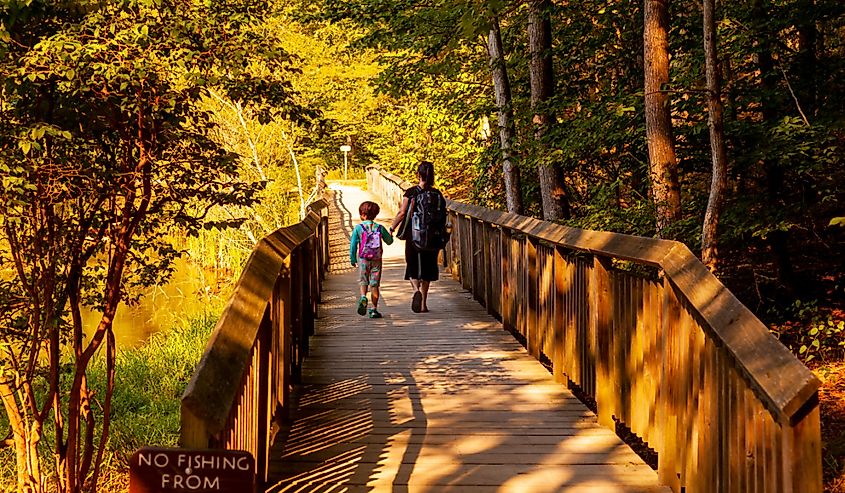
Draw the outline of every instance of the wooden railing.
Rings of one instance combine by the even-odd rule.
[[[519,335],[532,355],[550,361],[556,378],[576,387],[596,404],[599,422],[608,427],[625,426],[658,453],[658,478],[677,492],[768,492],[813,493],[822,491],[818,380],[785,346],[701,264],[685,245],[676,242],[571,228],[521,216],[451,201],[449,205],[453,233],[446,257],[453,276],[509,330]],[[377,169],[368,170],[368,188],[391,202],[410,184]]]
[[[244,450],[255,457],[258,480],[267,481],[268,453],[275,423],[287,413],[289,384],[298,381],[303,359],[308,351],[308,339],[313,332],[321,282],[328,266],[328,210],[326,201],[321,199],[309,206],[307,217],[298,224],[280,229],[259,241],[251,255],[221,316],[181,400],[181,446],[185,448]]]

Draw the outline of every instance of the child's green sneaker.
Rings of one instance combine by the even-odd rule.
[[[366,296],[362,296],[359,300],[357,306],[357,313],[362,316],[366,315],[367,310],[367,306],[368,300]]]
[[[371,308],[369,311],[369,318],[383,318],[382,314],[375,309],[376,308]]]

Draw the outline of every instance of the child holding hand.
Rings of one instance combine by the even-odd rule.
[[[355,227],[352,233],[350,244],[350,263],[354,266],[358,266],[359,274],[360,298],[357,304],[357,313],[362,316],[368,313],[369,318],[381,318],[382,316],[377,309],[379,298],[379,291],[382,263],[383,242],[389,245],[393,243],[393,238],[388,230],[374,221],[380,211],[378,204],[370,201],[364,201],[359,207],[359,212],[362,222]],[[368,301],[367,296],[368,288],[371,293],[372,308],[367,310]]]

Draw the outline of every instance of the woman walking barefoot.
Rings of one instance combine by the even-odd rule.
[[[405,256],[406,266],[404,279],[409,280],[414,290],[411,308],[416,313],[429,311],[427,301],[430,283],[439,279],[439,270],[437,262],[438,251],[429,251],[419,250],[409,238],[405,242]],[[434,186],[434,165],[430,162],[424,161],[419,164],[417,172],[418,185],[406,190],[399,209],[399,213],[395,218],[390,228],[390,234],[404,221],[407,214],[413,214],[413,211],[409,211],[409,205],[415,197],[424,191],[433,191],[440,195],[441,203],[446,204],[441,194]]]

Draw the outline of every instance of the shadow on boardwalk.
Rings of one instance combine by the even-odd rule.
[[[454,281],[444,279],[433,287],[429,314],[414,314],[409,310],[410,294],[403,276],[402,241],[387,249],[382,285],[384,319],[365,319],[354,313],[358,276],[348,268],[348,231],[332,234],[338,239],[333,251],[333,273],[326,282],[317,329],[303,373],[303,384],[298,386],[290,422],[277,437],[272,456],[270,492],[408,491],[429,492],[587,492],[663,492],[655,473],[610,431],[596,425],[596,417],[562,386],[553,382],[551,376]],[[341,188],[346,217],[333,210],[337,228],[355,224],[361,193]]]

